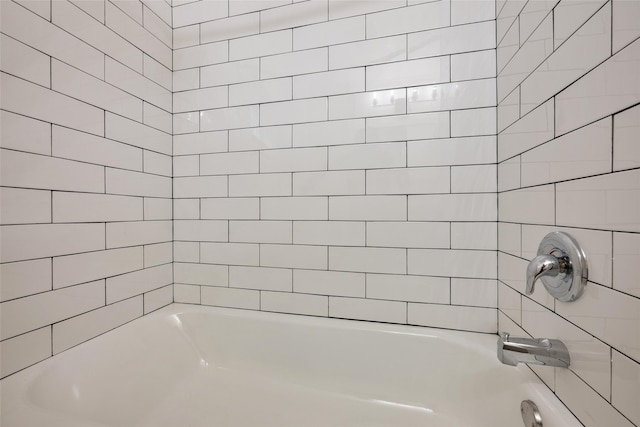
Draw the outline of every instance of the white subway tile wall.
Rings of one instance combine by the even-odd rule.
[[[176,278],[175,301],[303,314],[497,332],[496,66],[494,0],[409,2],[405,0],[348,1],[231,1],[210,9],[199,3],[174,4],[174,112],[181,117],[174,128],[174,211]],[[409,303],[420,303],[411,311]]]
[[[571,1],[567,0],[529,1],[507,0],[498,17],[498,198],[499,202],[498,245],[498,290],[499,330],[538,337],[559,338],[566,342],[573,357],[570,370],[556,368],[554,373],[534,370],[585,426],[639,426],[640,420],[637,403],[640,384],[640,343],[637,332],[640,327],[640,270],[640,188],[637,133],[640,107],[640,8],[637,1],[613,0]],[[589,280],[585,294],[575,303],[554,302],[541,287],[530,297],[524,295],[523,271],[529,260],[536,256],[537,247],[544,235],[552,231],[564,231],[575,237],[589,256]]]
[[[1,378],[159,308],[173,302],[172,199],[172,78],[171,5],[163,2],[114,1],[60,2],[0,1],[1,57],[2,90],[0,94],[1,119],[0,220],[1,249],[0,268]],[[46,12],[31,6],[46,5]]]

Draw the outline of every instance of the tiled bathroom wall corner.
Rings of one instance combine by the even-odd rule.
[[[498,301],[500,330],[537,337],[560,338],[566,343],[572,355],[572,369],[534,369],[585,426],[640,426],[640,411],[638,404],[640,369],[640,295],[638,291],[640,273],[640,151],[637,137],[640,127],[640,2],[623,0],[574,2],[570,1],[523,2],[507,0],[497,17],[498,43],[498,209],[499,280]],[[555,302],[541,287],[530,297],[524,295],[524,269],[536,253],[539,242],[549,231],[565,231],[578,240],[588,256],[589,281],[584,295],[575,303]]]
[[[0,138],[0,336],[1,378],[172,302],[172,107],[172,68],[171,5],[162,1],[22,1],[0,0],[1,133]]]
[[[301,2],[245,2],[234,0],[213,5],[198,1],[174,6],[174,149],[175,301],[179,302],[396,323],[404,323],[496,333],[497,262],[495,1],[443,0],[429,2],[312,0]]]

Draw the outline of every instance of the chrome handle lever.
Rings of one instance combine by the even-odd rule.
[[[535,286],[535,282],[540,278],[544,276],[548,276],[552,277],[558,275],[561,269],[560,261],[555,255],[539,255],[532,260],[527,267],[526,278],[526,294],[529,295],[533,294]]]

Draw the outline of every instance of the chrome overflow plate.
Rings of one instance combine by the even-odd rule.
[[[537,405],[533,401],[529,400],[525,400],[521,402],[520,408],[522,417],[525,427],[543,427],[542,418],[539,411]]]

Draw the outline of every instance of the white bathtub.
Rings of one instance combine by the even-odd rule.
[[[524,365],[516,368],[500,364],[496,358],[496,336],[432,329],[174,304],[67,351],[1,381],[2,427],[185,426],[288,426],[305,427],[358,426],[523,427],[519,409],[522,399],[532,399],[541,410],[545,427],[581,426],[546,387]]]

